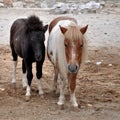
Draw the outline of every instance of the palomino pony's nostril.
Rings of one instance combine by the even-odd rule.
[[[78,65],[70,65],[72,64],[68,65],[68,71],[72,73],[76,73],[78,70]]]

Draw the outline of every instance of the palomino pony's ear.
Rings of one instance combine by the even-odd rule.
[[[85,34],[86,30],[87,32],[88,25],[87,25],[79,30],[82,32],[80,33]]]
[[[59,25],[60,29],[63,34],[65,34],[65,33],[67,30],[68,29]]]
[[[47,31],[48,25],[44,25],[46,26],[43,26],[43,32],[45,33]]]

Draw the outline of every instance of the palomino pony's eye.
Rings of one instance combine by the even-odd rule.
[[[67,44],[65,42],[65,47],[67,47]]]
[[[82,48],[83,46],[83,44],[79,46]]]

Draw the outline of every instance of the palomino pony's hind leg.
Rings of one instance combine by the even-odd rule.
[[[13,48],[11,46],[13,60],[13,68],[12,79],[12,83],[16,83],[16,73],[17,61],[18,56],[17,55]]]
[[[22,82],[23,88],[26,88],[27,86],[27,80],[26,71],[26,67],[23,59],[22,61],[22,73],[23,71]]]
[[[53,93],[56,93],[57,88],[57,84],[58,74],[58,70],[55,66],[54,68],[55,74],[54,75],[53,88]]]

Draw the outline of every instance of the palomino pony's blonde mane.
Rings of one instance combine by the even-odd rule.
[[[87,43],[85,35],[83,35],[80,31],[81,27],[79,26],[75,23],[71,22],[71,24],[67,27],[66,28],[68,29],[66,33],[65,32],[65,37],[66,39],[74,41],[75,40],[82,40],[81,43],[83,44],[83,48],[82,51],[83,49],[82,54],[82,61],[80,62],[84,63],[86,61],[87,57]]]

